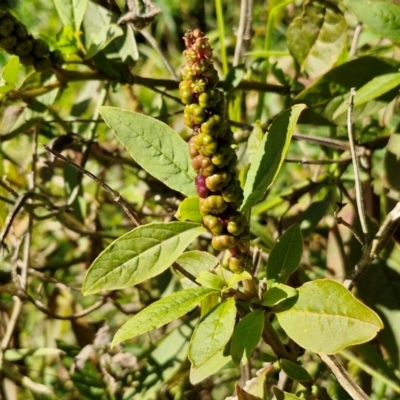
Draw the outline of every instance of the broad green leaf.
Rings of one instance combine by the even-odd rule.
[[[248,392],[244,389],[240,387],[240,385],[236,382],[235,386],[235,390],[237,397],[234,397],[236,398],[230,397],[226,398],[226,400],[232,400],[236,399],[241,400],[263,400],[264,397],[260,397],[252,394]]]
[[[226,283],[226,287],[225,290],[229,290],[231,288],[235,286],[240,282],[244,280],[248,280],[252,279],[252,277],[250,273],[246,271],[244,271],[238,274],[235,273],[230,275]]]
[[[16,87],[13,85],[1,85],[0,88],[0,94],[4,95],[5,94],[14,89]]]
[[[79,44],[78,35],[72,29],[67,26],[63,26],[62,30],[58,33],[56,37],[57,41],[57,46],[60,51],[65,54],[68,55],[77,53],[79,49]]]
[[[302,382],[307,381],[311,381],[312,379],[310,375],[307,370],[300,365],[298,364],[285,359],[281,359],[279,362],[281,367],[290,378],[297,381]]]
[[[353,87],[357,90],[372,80],[376,76],[397,72],[400,67],[400,63],[392,59],[366,56],[352,60],[337,67],[331,70],[319,78],[308,87],[296,96],[295,101],[299,103],[305,103],[309,108],[300,116],[300,123],[307,122],[307,114],[311,111],[329,121],[339,125],[345,125],[347,122],[346,114],[341,114],[334,119],[333,116],[338,108],[343,103],[349,100],[350,89]],[[398,91],[393,89],[382,96],[363,105],[354,108],[353,113],[353,121],[357,121],[377,111],[391,101],[398,95]]]
[[[182,254],[177,258],[176,262],[184,269],[196,278],[201,271],[207,271],[215,268],[219,264],[219,260],[214,256],[207,252],[203,251],[193,250],[194,251],[189,251]],[[191,287],[199,287],[188,278],[184,277],[180,280],[182,285],[185,289]]]
[[[377,76],[363,86],[358,90],[356,92],[354,99],[354,107],[360,106],[377,98],[396,88],[400,85],[400,73],[398,72]],[[334,119],[338,117],[341,113],[347,113],[348,107],[348,100],[340,105],[333,116]]]
[[[79,30],[85,13],[88,2],[88,0],[54,0],[57,11],[64,25],[68,26],[70,28],[75,31]]]
[[[279,322],[289,337],[305,349],[320,353],[333,354],[349,346],[366,342],[374,338],[379,330],[383,328],[382,322],[377,314],[354,297],[344,286],[337,282],[325,279],[308,282],[298,288],[298,298],[293,307],[286,311],[276,313]]]
[[[198,276],[196,280],[198,282],[204,287],[216,290],[222,290],[226,284],[226,283],[223,278],[211,272],[207,271],[201,271]]]
[[[191,365],[190,374],[190,382],[195,385],[202,381],[211,375],[217,372],[232,359],[230,356],[224,354],[224,348],[223,350],[218,351],[215,355],[202,365],[197,368],[193,368]]]
[[[274,306],[280,303],[284,300],[293,297],[297,296],[298,293],[296,289],[289,286],[273,282],[268,288],[263,297],[262,304],[266,306]]]
[[[268,133],[264,135],[263,139],[254,156],[253,161],[248,172],[246,182],[244,188],[244,199],[241,208],[242,212],[250,208],[262,199],[268,189],[273,183],[282,165],[292,137],[297,121],[302,110],[307,107],[303,104],[298,104],[284,111],[275,118],[270,127]]]
[[[264,133],[261,127],[260,122],[261,121],[257,120],[254,125],[254,127],[248,139],[247,144],[248,162],[251,164],[253,161],[254,155],[256,152],[261,143],[264,136]]]
[[[87,60],[91,58],[98,53],[103,49],[112,41],[116,38],[123,35],[123,31],[122,28],[115,24],[110,24],[102,27],[100,31],[88,38],[87,43],[87,51],[85,55],[85,59]]]
[[[187,196],[196,196],[197,194],[194,183],[195,173],[191,166],[187,143],[173,130],[167,125],[153,118],[140,114],[112,107],[100,107],[100,112],[108,126],[112,129],[114,133],[126,148],[136,162],[150,174],[172,189],[176,190]]]
[[[208,361],[226,345],[231,337],[235,325],[236,313],[235,298],[231,298],[220,303],[201,319],[195,329],[190,342],[188,356],[192,364],[194,369],[197,369]]]
[[[300,262],[303,250],[303,240],[300,225],[294,224],[277,240],[269,256],[267,266],[267,280],[275,280],[281,283],[285,283],[291,274],[297,269]]]
[[[113,339],[111,345],[114,346],[121,342],[162,326],[186,314],[192,310],[206,297],[212,294],[218,293],[213,290],[201,287],[197,287],[180,291],[159,300],[153,303],[145,308],[130,319],[119,329]]]
[[[5,83],[8,85],[15,87],[15,86],[17,82],[19,66],[19,57],[17,56],[12,56],[3,69],[2,72],[1,76]]]
[[[83,284],[83,290],[84,295],[94,294],[104,290],[117,290],[132,286],[161,273],[169,267],[179,256],[184,250],[204,229],[197,224],[185,222],[171,222],[169,223],[154,223],[137,227],[119,238],[109,245],[95,260],[87,272]]]
[[[341,11],[335,4],[321,0],[309,0],[304,2],[302,14],[294,20],[289,26],[287,32],[287,44],[290,50],[300,67],[301,71],[306,73],[309,77],[315,77],[323,74],[331,68],[336,63],[342,52],[346,43],[347,24]]]
[[[277,400],[302,400],[301,398],[287,392],[285,392],[281,390],[277,387],[273,387],[273,391]]]
[[[251,312],[241,319],[235,328],[232,336],[231,345],[231,352],[232,360],[237,364],[241,363],[246,364],[260,340],[264,326],[264,311],[260,309]]]
[[[174,216],[179,220],[182,221],[202,222],[202,216],[199,210],[199,196],[190,196],[181,201],[179,205],[178,209]]]
[[[348,9],[354,13],[361,22],[367,25],[378,34],[395,42],[400,42],[400,6],[386,1],[370,1],[348,0],[344,0],[343,3]]]

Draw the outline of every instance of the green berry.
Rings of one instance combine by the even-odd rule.
[[[188,104],[192,103],[193,99],[193,95],[190,89],[191,81],[181,81],[179,85],[179,91],[181,99],[183,104]]]
[[[40,59],[35,59],[34,64],[33,64],[36,71],[39,72],[43,72],[51,68],[52,67],[51,62],[49,58],[42,58]]]
[[[196,137],[197,135],[191,137],[188,144],[189,146],[189,154],[192,159],[196,156],[200,154],[199,153],[196,147]]]
[[[26,40],[22,41],[20,41],[16,46],[14,50],[15,54],[21,57],[28,56],[32,48],[32,44],[30,41]]]
[[[234,215],[230,217],[227,226],[227,231],[231,234],[235,236],[238,236],[243,233],[247,225],[247,221],[243,214],[239,213],[235,213]]]
[[[13,35],[10,35],[6,37],[0,39],[0,47],[1,47],[6,51],[9,53],[13,53],[14,49],[18,42],[18,41],[17,37]]]
[[[189,63],[193,63],[197,61],[197,55],[196,51],[191,49],[188,49],[183,52],[183,54],[184,56]]]
[[[221,97],[221,93],[219,90],[215,89],[210,89],[200,94],[198,98],[199,104],[201,107],[205,108],[209,108],[213,107],[219,102]]]
[[[14,28],[14,22],[10,15],[5,16],[7,17],[3,17],[0,21],[0,36],[7,37],[13,32]]]
[[[222,189],[221,194],[225,202],[232,203],[241,202],[243,198],[243,190],[241,189],[239,181],[237,179],[233,179],[226,187]]]
[[[218,236],[214,236],[212,239],[212,245],[214,249],[222,251],[223,250],[227,250],[236,246],[236,238],[230,235],[220,235]]]
[[[211,215],[207,215],[203,217],[203,224],[206,228],[210,230],[213,235],[220,235],[222,232],[223,228],[222,224],[216,216]]]
[[[224,143],[218,147],[218,151],[216,152],[212,158],[212,163],[217,166],[217,167],[222,168],[228,165],[230,161],[235,155],[235,153],[230,144],[231,143]]]
[[[217,136],[223,125],[223,120],[222,116],[218,114],[214,114],[206,121],[201,124],[201,131],[204,133],[209,134],[215,136]]]
[[[243,270],[247,269],[247,270],[251,268],[252,263],[252,259],[250,255],[246,253],[241,253],[234,255],[229,258],[228,267],[231,271],[235,273],[239,273],[243,272]]]
[[[36,39],[38,40],[34,40],[33,46],[33,50],[32,51],[34,56],[39,59],[46,57],[49,53],[49,47],[47,44],[47,43],[40,39]]]
[[[61,52],[57,50],[50,52],[50,58],[52,65],[56,66],[60,66],[65,62]]]
[[[186,81],[189,81],[194,78],[194,73],[193,69],[191,65],[186,65],[184,66],[183,66],[181,71],[182,75],[182,79]]]
[[[218,191],[222,189],[227,186],[227,185],[231,179],[231,175],[227,172],[223,171],[224,172],[219,172],[212,175],[206,178],[206,182],[205,183],[207,188],[213,192]]]
[[[211,195],[206,198],[202,199],[200,199],[200,212],[204,215],[215,214],[219,214],[226,210],[227,206],[227,204],[223,199],[221,196],[215,195]]]
[[[195,147],[198,152],[203,155],[209,157],[213,155],[217,150],[218,146],[218,142],[210,135],[204,134],[205,133],[201,133],[195,136]]]
[[[192,162],[192,166],[196,173],[198,173],[205,177],[211,176],[214,172],[215,171],[215,167],[212,162],[210,158],[202,155],[198,155],[193,158]]]
[[[198,105],[199,104],[189,104],[185,106],[184,111],[184,121],[186,125],[190,127],[194,127],[195,125],[199,125],[205,120],[206,116],[206,115],[203,108]]]
[[[199,78],[197,79],[193,79],[191,85],[191,89],[193,93],[200,93],[205,91],[206,87],[206,82],[203,78]]]

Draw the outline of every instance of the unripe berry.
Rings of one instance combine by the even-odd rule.
[[[14,50],[15,54],[21,57],[28,56],[32,48],[32,44],[30,41],[26,40],[22,41],[21,43],[21,41],[17,44]]]
[[[224,172],[219,172],[212,175],[206,178],[206,182],[205,183],[208,189],[209,189],[214,192],[222,189],[227,186],[227,185],[231,179],[231,175],[227,172],[223,171]]]
[[[232,216],[229,219],[229,221],[227,225],[227,231],[231,234],[235,236],[242,234],[248,224],[246,219],[243,214],[237,212]]]
[[[201,131],[204,133],[209,134],[213,136],[218,136],[219,131],[222,129],[223,124],[223,120],[222,116],[218,114],[214,114],[204,122],[201,125]]]
[[[61,52],[57,50],[50,52],[50,57],[51,63],[55,66],[61,66],[65,62]]]
[[[240,254],[232,255],[229,259],[228,264],[228,268],[234,273],[240,273],[245,269],[250,269],[252,264],[252,259],[250,255],[245,253],[238,253]]]
[[[233,149],[231,147],[230,143],[224,143],[218,147],[218,151],[213,155],[212,159],[212,163],[217,166],[217,167],[222,168],[228,165],[231,159],[234,157],[235,153]]]
[[[184,104],[188,104],[192,103],[193,99],[193,95],[190,89],[190,81],[181,81],[179,85],[179,91],[182,103]]]
[[[200,94],[198,98],[199,104],[201,107],[205,108],[209,108],[213,107],[220,101],[221,95],[220,91],[216,89],[212,88]]]
[[[229,203],[237,202],[242,201],[243,197],[243,192],[237,179],[233,179],[225,188],[222,189],[221,194],[224,200],[225,201]]]
[[[196,51],[195,51],[191,49],[188,49],[184,51],[183,54],[188,62],[191,63],[195,63],[197,60],[197,55]]]
[[[206,81],[202,78],[196,78],[198,79],[193,79],[191,85],[191,91],[194,93],[199,93],[204,92],[204,91],[206,87]]]
[[[236,244],[236,238],[230,235],[221,235],[217,236],[212,237],[212,245],[214,249],[222,251],[223,250],[227,250],[235,246]]]
[[[34,63],[34,67],[37,72],[42,72],[47,70],[51,68],[51,61],[47,58],[43,58],[39,59],[35,59]]]
[[[200,154],[199,153],[197,150],[196,145],[196,136],[191,137],[188,144],[189,148],[189,154],[191,158],[195,158],[194,157]]]
[[[212,136],[202,133],[201,133],[195,136],[195,147],[198,151],[201,154],[205,156],[212,156],[216,152],[218,147],[218,143]]]
[[[13,32],[14,28],[14,22],[10,15],[8,15],[0,19],[0,36],[6,37],[8,36]]]
[[[221,196],[215,195],[211,195],[204,199],[200,199],[200,211],[202,215],[215,214],[219,214],[226,210],[227,206],[227,203],[223,200]]]
[[[9,36],[1,38],[0,41],[0,47],[1,47],[6,51],[9,53],[13,53],[14,49],[18,42],[18,41],[17,37],[13,35],[9,35]]]
[[[203,224],[206,228],[210,230],[213,235],[219,235],[222,233],[223,227],[221,223],[218,218],[218,217],[212,215],[208,215],[203,217]]]
[[[212,162],[210,158],[202,155],[198,155],[193,158],[192,162],[192,166],[195,171],[205,177],[211,176],[214,172],[215,171],[215,167]]]
[[[43,58],[49,54],[49,47],[47,44],[47,43],[40,39],[36,39],[38,40],[34,40],[32,53],[33,53],[34,56],[39,59]]]
[[[183,66],[181,71],[182,77],[183,80],[188,81],[189,81],[195,77],[193,69],[191,65],[186,65],[184,66]]]

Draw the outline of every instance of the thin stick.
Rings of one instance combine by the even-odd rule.
[[[356,27],[354,31],[354,34],[349,53],[349,58],[353,58],[356,55],[358,42],[361,34],[362,28],[362,24],[363,23],[359,22]]]
[[[250,36],[252,20],[252,0],[242,0],[241,2],[239,24],[236,36],[237,36],[237,40],[235,48],[234,56],[232,65],[235,66],[239,65],[240,61],[240,57],[247,48],[250,41]]]
[[[354,172],[355,183],[356,197],[357,210],[359,215],[362,231],[364,235],[364,243],[368,246],[370,241],[369,238],[368,228],[366,220],[364,201],[360,176],[360,172],[359,161],[357,157],[352,122],[352,116],[354,104],[355,88],[351,88],[347,118],[347,126],[350,148],[351,153]]]
[[[344,368],[339,362],[333,355],[322,354],[318,354],[322,360],[329,368],[335,376],[340,384],[352,398],[354,400],[369,400],[370,398],[356,383],[347,372]]]
[[[113,200],[119,204],[127,215],[136,226],[140,226],[140,222],[135,212],[130,205],[122,196],[122,195],[115,191],[109,186],[104,182],[98,178],[93,174],[70,160],[69,159],[46,145],[44,145],[44,148],[58,158],[68,163],[82,173],[88,176],[98,184],[109,193],[110,193],[113,198]]]

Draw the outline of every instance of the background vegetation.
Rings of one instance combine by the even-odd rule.
[[[310,351],[301,352],[301,363],[311,377],[304,379],[275,363],[277,355],[262,340],[246,365],[237,366],[230,361],[212,375],[195,384],[189,379],[188,342],[200,313],[197,309],[169,325],[110,348],[111,339],[128,317],[180,289],[182,276],[173,268],[134,287],[85,297],[80,293],[86,271],[104,247],[137,225],[124,213],[119,196],[104,189],[104,183],[123,196],[141,224],[172,221],[183,196],[149,175],[135,162],[100,117],[99,107],[107,104],[158,118],[188,140],[190,132],[183,124],[183,108],[178,92],[184,32],[197,27],[206,33],[214,50],[214,59],[229,106],[229,118],[237,147],[239,175],[243,183],[254,146],[253,142],[284,109],[301,102],[309,108],[302,113],[280,173],[264,200],[253,208],[251,218],[251,245],[258,260],[258,271],[263,271],[275,242],[293,223],[299,224],[304,241],[300,266],[287,283],[294,288],[319,278],[329,278],[341,282],[354,277],[355,265],[362,265],[363,275],[347,283],[359,299],[378,313],[385,326],[373,341],[341,350],[336,357],[350,376],[372,399],[395,399],[400,397],[400,247],[400,231],[394,227],[400,218],[400,147],[398,101],[400,55],[398,50],[400,9],[396,1],[374,1],[367,8],[364,1],[309,1],[283,0],[230,2],[225,0],[183,2],[171,0],[155,3],[160,13],[147,2],[130,9],[146,17],[133,21],[123,0],[75,1],[32,0],[4,5],[31,33],[62,53],[65,64],[40,72],[16,62],[12,55],[0,50],[1,83],[0,88],[0,241],[2,256],[0,263],[0,398],[123,399],[222,399],[235,395],[240,399],[294,398],[349,399],[349,395],[317,354]],[[348,104],[352,87],[357,88],[353,118],[356,141],[354,149],[360,164],[365,216],[361,218],[347,124]],[[201,235],[189,249],[206,251],[222,260],[223,255],[211,248],[209,235]],[[380,241],[375,260],[370,259],[364,222],[372,239],[378,231],[385,240]],[[97,182],[43,148],[45,144],[99,178]],[[288,347],[293,344],[277,324],[273,326]],[[271,390],[275,384],[286,393]]]

